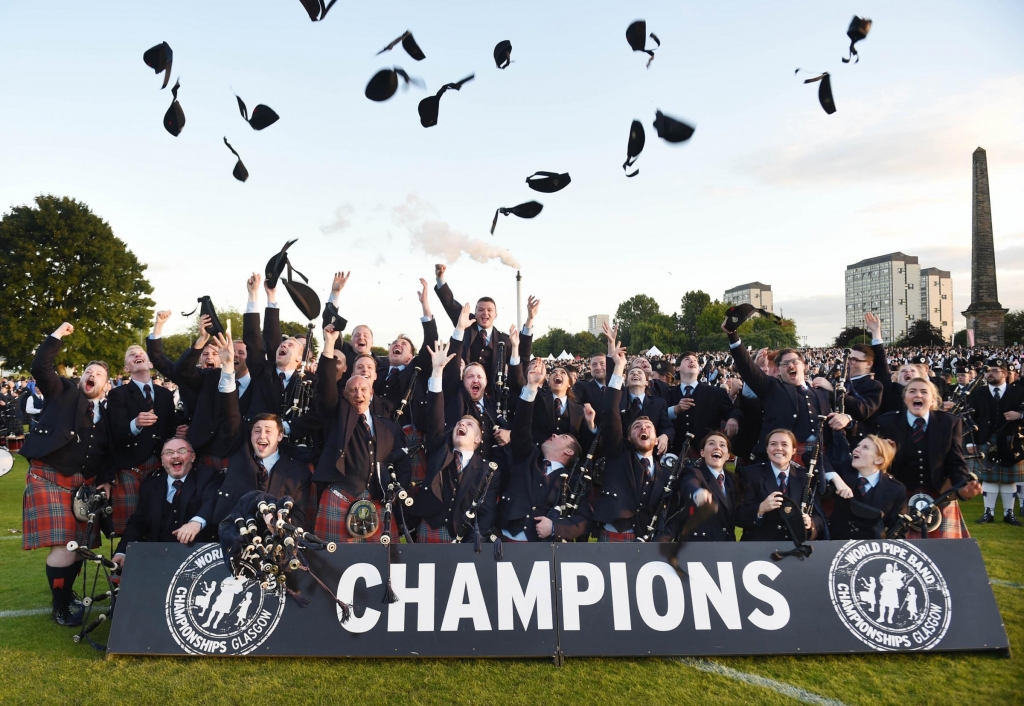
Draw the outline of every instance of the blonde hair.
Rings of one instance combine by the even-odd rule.
[[[902,393],[901,398],[905,402],[907,391],[913,383],[922,383],[926,385],[931,392],[932,400],[930,410],[937,410],[940,408],[941,396],[936,386],[930,380],[920,377],[916,377],[910,380],[909,380]]]
[[[862,440],[870,441],[874,446],[876,450],[876,454],[882,458],[882,464],[879,470],[884,471],[888,471],[895,457],[896,451],[896,445],[894,441],[873,434],[869,434],[864,436]]]

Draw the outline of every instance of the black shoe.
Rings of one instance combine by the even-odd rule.
[[[74,609],[70,607],[63,610],[54,608],[52,615],[53,620],[59,625],[65,627],[76,627],[82,624],[84,609]]]
[[[80,610],[84,608],[84,604],[83,602],[76,592],[72,592],[71,600],[69,606],[70,611],[74,612]]]
[[[1015,526],[1022,526],[1022,522],[1016,517],[1014,512],[1012,509],[1004,512],[1003,522]]]
[[[977,520],[978,524],[990,523],[994,522],[994,515],[993,511],[989,509],[985,509],[983,516]]]

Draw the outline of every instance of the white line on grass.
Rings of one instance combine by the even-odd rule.
[[[795,686],[757,675],[736,670],[705,659],[691,658],[680,658],[681,662],[698,670],[719,675],[756,686],[766,688],[804,703],[813,704],[817,706],[847,706],[842,702],[835,699],[827,698]]]
[[[1017,583],[1009,581],[991,578],[990,577],[990,582],[995,585],[1012,588],[1020,589],[1024,589],[1024,584]]]
[[[15,536],[6,536],[0,537],[0,541],[8,541],[21,540],[23,536],[17,535]]]
[[[0,611],[0,619],[5,618],[15,618],[46,614],[47,613],[51,612],[51,608],[38,608],[36,609],[2,611]]]

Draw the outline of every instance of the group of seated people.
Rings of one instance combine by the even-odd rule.
[[[939,410],[941,398],[927,374],[912,368],[895,383],[889,379],[881,341],[852,349],[845,393],[821,379],[806,380],[804,356],[794,348],[751,356],[726,319],[734,366],[744,385],[733,394],[701,379],[698,355],[684,351],[675,361],[677,385],[654,379],[646,358],[628,359],[614,328],[607,327],[608,352],[591,360],[590,375],[571,384],[570,370],[531,357],[532,333],[540,302],[530,297],[524,327],[496,328],[497,304],[485,296],[472,308],[456,301],[438,264],[434,290],[455,330],[442,340],[430,308],[430,285],[421,279],[422,345],[401,334],[389,345],[386,357],[373,356],[373,330],[358,324],[347,339],[339,305],[349,274],[338,272],[323,315],[324,348],[312,374],[305,339],[281,335],[275,283],[268,279],[262,325],[257,303],[262,278],[250,276],[241,341],[204,318],[196,342],[175,362],[163,355],[162,330],[171,313],[158,312],[152,335],[125,353],[124,368],[131,381],[105,393],[109,372],[102,361],[88,364],[77,382],[58,376],[54,368],[63,341],[75,328],[67,322],[40,344],[31,370],[48,404],[21,452],[30,460],[24,507],[24,548],[48,547],[47,572],[58,624],[76,624],[70,589],[81,563],[66,543],[96,544],[70,506],[67,492],[83,484],[96,485],[112,499],[117,564],[130,560],[133,541],[216,542],[219,525],[245,493],[256,490],[294,500],[290,520],[329,542],[380,542],[382,535],[424,543],[463,541],[735,541],[789,541],[793,536],[781,513],[796,506],[808,539],[878,538],[892,530],[913,494],[936,497],[954,486],[961,500],[982,492],[967,470],[960,417]],[[943,507],[943,526],[929,536],[968,536],[955,500]],[[180,419],[170,392],[152,381],[154,369],[176,384],[186,415]],[[896,395],[900,408],[885,412],[882,402]],[[883,382],[871,377],[877,365],[887,371]],[[753,441],[740,453],[736,443],[745,437]]]

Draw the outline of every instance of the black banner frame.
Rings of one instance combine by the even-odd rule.
[[[631,543],[543,544],[503,543],[504,559],[495,562],[490,544],[477,554],[470,545],[395,545],[392,550],[391,579],[400,604],[386,606],[387,549],[373,544],[342,545],[335,554],[310,551],[311,569],[346,600],[354,600],[353,617],[343,626],[331,598],[304,573],[294,585],[310,603],[302,609],[287,597],[232,583],[217,545],[131,544],[109,640],[109,654],[359,657],[551,657],[557,665],[568,656],[692,656],[873,653],[879,651],[1009,651],[1009,643],[976,540],[928,540],[879,542],[815,542],[812,557],[771,561],[772,543],[689,543],[678,553],[684,576],[672,569],[664,558],[669,545]]]

